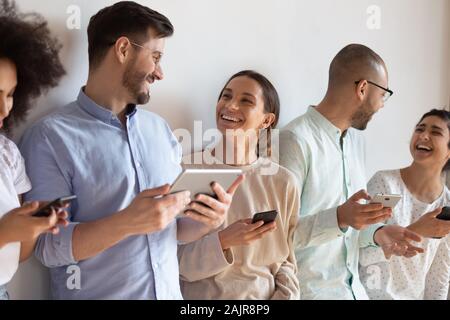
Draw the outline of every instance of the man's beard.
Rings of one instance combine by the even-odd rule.
[[[375,112],[371,111],[370,110],[367,105],[363,105],[353,114],[351,122],[351,126],[356,129],[362,131],[366,129]]]
[[[133,60],[127,68],[124,73],[122,81],[123,86],[129,91],[130,95],[134,101],[130,102],[135,104],[142,105],[147,104],[150,100],[150,91],[145,92],[141,91],[142,84],[147,82],[147,75],[142,72],[138,72],[135,67],[135,62]]]

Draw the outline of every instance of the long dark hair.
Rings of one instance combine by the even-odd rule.
[[[277,91],[273,85],[266,77],[259,73],[255,71],[251,70],[245,70],[239,72],[235,74],[227,81],[225,85],[221,91],[219,97],[219,101],[227,85],[234,79],[240,77],[247,77],[254,80],[259,84],[263,91],[264,105],[264,111],[267,113],[272,113],[275,115],[275,119],[269,128],[265,129],[267,132],[267,156],[270,157],[272,152],[271,147],[271,141],[272,129],[275,129],[277,125],[279,120],[280,110],[280,101],[279,96]],[[260,157],[260,147],[258,141],[257,153]]]
[[[450,112],[446,110],[442,109],[433,109],[422,116],[422,117],[418,123],[418,125],[426,118],[433,116],[435,116],[441,119],[447,123],[447,126],[450,133]],[[442,171],[446,171],[450,170],[450,159],[445,165]],[[450,150],[450,141],[449,139],[448,147]]]
[[[7,59],[13,62],[17,70],[18,84],[13,96],[13,108],[10,114],[4,121],[4,130],[9,133],[13,124],[15,125],[24,120],[31,106],[34,99],[38,97],[47,90],[57,85],[60,78],[66,73],[59,59],[59,53],[61,46],[57,39],[52,36],[44,18],[36,13],[26,14],[21,14],[17,11],[16,6],[14,1],[4,0],[0,0],[0,59]]]

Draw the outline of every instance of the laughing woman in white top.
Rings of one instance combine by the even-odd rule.
[[[16,12],[14,3],[3,0],[0,5],[0,131],[7,134],[17,122],[24,118],[33,98],[37,98],[43,90],[55,86],[64,72],[58,57],[59,46],[51,37],[45,22],[38,15],[20,16]],[[54,211],[49,218],[35,218],[31,216],[39,208],[39,203],[32,203],[20,207],[20,195],[30,190],[31,186],[25,171],[24,161],[16,145],[0,132],[0,300],[8,299],[6,285],[11,279],[18,267],[18,263],[28,258],[32,253],[37,237],[44,232],[58,233],[58,224],[65,224],[65,212],[57,215]]]
[[[450,222],[435,218],[440,214],[442,207],[450,205],[450,190],[443,184],[442,171],[450,168],[450,113],[444,110],[433,110],[423,116],[416,128],[411,141],[410,150],[413,157],[413,163],[405,169],[379,172],[370,180],[368,187],[370,194],[382,193],[387,194],[400,194],[404,197],[394,209],[392,217],[387,223],[405,226],[426,238],[421,244],[426,252],[411,258],[393,257],[388,261],[384,259],[383,252],[378,248],[369,248],[361,249],[360,276],[370,298],[375,299],[443,299],[447,298],[450,276]]]

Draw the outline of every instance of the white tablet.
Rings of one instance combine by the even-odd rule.
[[[216,182],[222,186],[225,191],[229,189],[233,183],[243,172],[239,169],[185,169],[180,175],[171,187],[170,193],[175,193],[183,191],[191,191],[191,197],[194,197],[199,194],[213,195],[214,193],[211,188],[211,183]]]

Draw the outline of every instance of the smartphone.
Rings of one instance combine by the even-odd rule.
[[[272,211],[257,213],[253,216],[252,224],[254,224],[260,221],[264,221],[264,224],[267,224],[272,222],[275,221],[276,217],[277,217],[278,213],[276,210],[272,210]]]
[[[52,211],[52,209],[57,210],[65,205],[70,203],[76,199],[77,198],[75,195],[71,195],[73,196],[62,197],[55,200],[50,203],[42,208],[32,216],[35,217],[49,217]]]
[[[441,210],[443,211],[435,218],[442,220],[450,221],[450,207],[445,207]]]
[[[382,204],[384,208],[394,208],[402,198],[402,195],[392,194],[378,194],[374,196],[370,202],[371,204],[380,203]]]

